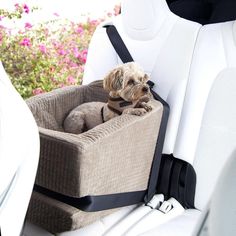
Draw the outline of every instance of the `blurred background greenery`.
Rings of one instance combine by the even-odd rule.
[[[119,5],[114,5],[111,12],[103,10],[103,16],[98,17],[90,13],[78,13],[78,17],[70,17],[62,16],[56,11],[44,18],[40,18],[41,12],[38,16],[36,21],[34,17],[43,9],[36,5],[31,6],[25,3],[17,3],[10,7],[0,8],[0,58],[6,71],[10,77],[13,84],[23,98],[27,98],[31,96],[46,92],[56,88],[63,87],[68,85],[81,84],[83,76],[84,66],[86,62],[88,47],[92,35],[98,24],[105,20],[118,14],[120,7]]]

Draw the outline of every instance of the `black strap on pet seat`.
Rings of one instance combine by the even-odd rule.
[[[74,207],[86,212],[92,212],[110,209],[136,204],[142,201],[146,193],[146,190],[140,191],[128,192],[112,194],[101,195],[91,196],[91,195],[78,198],[69,196],[56,192],[35,184],[34,187],[34,191],[35,191],[42,194]]]
[[[155,193],[163,193],[166,199],[173,197],[181,203],[183,207],[188,208],[194,208],[194,200],[196,185],[196,174],[194,169],[191,164],[190,164],[185,161],[176,158],[172,155],[162,155],[162,151],[163,147],[169,112],[169,106],[152,88],[156,85],[151,81],[149,79],[148,84],[149,86],[154,98],[162,103],[164,108],[163,113],[161,124],[158,137],[153,161],[151,170],[147,192],[145,196],[144,201],[146,203],[152,198]],[[126,63],[134,60],[130,54],[126,46],[114,25],[106,25],[105,27],[109,38],[113,46],[123,63]]]
[[[149,80],[148,83],[150,90],[152,94],[155,99],[162,103],[163,107],[163,112],[159,134],[157,140],[154,156],[150,175],[149,180],[149,182],[146,195],[145,194],[144,202],[146,203],[150,201],[153,196],[156,192],[156,188],[157,184],[159,170],[164,142],[169,113],[169,105],[153,90],[154,84],[155,83]],[[114,25],[107,25],[105,26],[107,34],[113,46],[123,63],[131,62],[134,61],[126,46]]]

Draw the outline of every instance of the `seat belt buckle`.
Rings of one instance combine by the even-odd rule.
[[[157,194],[155,195],[154,195],[152,199],[147,203],[146,202],[145,206],[149,206],[151,209],[158,209],[161,205],[164,200],[164,195],[162,194]]]
[[[164,213],[165,214],[167,214],[169,212],[173,209],[173,207],[172,203],[168,201],[164,201],[161,205],[158,210]]]

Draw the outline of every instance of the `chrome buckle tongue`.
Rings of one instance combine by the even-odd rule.
[[[161,205],[158,210],[164,213],[165,214],[166,214],[173,209],[173,207],[172,203],[168,201],[164,201]]]

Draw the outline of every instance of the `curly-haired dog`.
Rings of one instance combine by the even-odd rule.
[[[131,62],[118,66],[109,72],[105,77],[103,81],[103,86],[105,90],[109,91],[108,103],[96,102],[91,102],[80,105],[71,111],[64,121],[64,130],[67,132],[78,134],[85,131],[90,129],[102,123],[107,121],[116,116],[123,114],[129,114],[141,116],[148,112],[152,110],[152,107],[147,103],[151,96],[150,92],[149,87],[146,82],[148,81],[148,75],[134,62]]]

